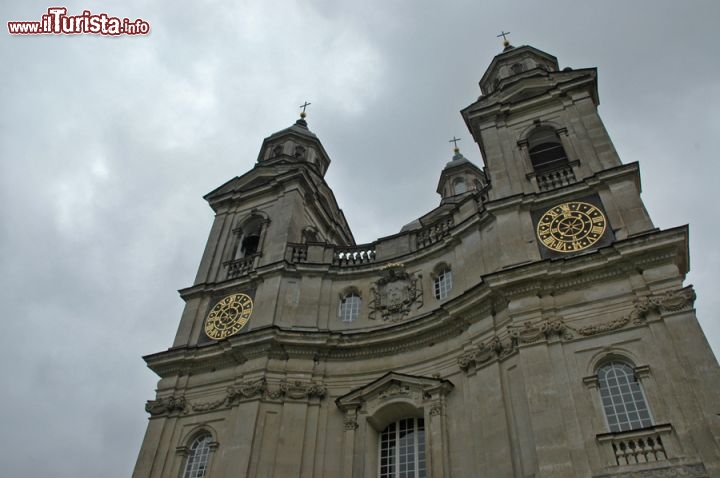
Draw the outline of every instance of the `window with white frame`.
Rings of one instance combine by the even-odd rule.
[[[427,474],[425,451],[425,437],[424,420],[420,418],[404,418],[387,426],[380,435],[379,448],[379,478],[425,478]]]
[[[633,368],[625,362],[615,360],[604,364],[599,369],[597,374],[601,398],[608,425],[611,432],[620,432],[648,427],[653,425],[653,420],[641,385],[637,379]]]
[[[434,294],[437,299],[440,300],[447,298],[452,288],[452,271],[447,267],[442,269],[437,274],[434,280]]]
[[[351,292],[341,298],[339,309],[339,318],[344,322],[353,322],[358,318],[361,304],[361,298],[357,293]]]
[[[189,448],[183,478],[205,478],[208,466],[212,436],[208,433],[202,433],[195,438]]]

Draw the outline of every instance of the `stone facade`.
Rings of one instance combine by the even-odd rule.
[[[482,96],[461,112],[486,164],[481,170],[457,152],[439,176],[440,205],[396,234],[359,246],[323,177],[331,161],[304,119],[264,140],[255,168],[205,196],[216,215],[194,285],[180,292],[186,304],[172,348],[144,358],[160,378],[156,397],[145,405],[151,417],[133,477],[181,477],[198,455],[192,440],[202,435],[207,456],[197,476],[221,477],[378,477],[383,473],[380,450],[383,431],[403,418],[423,419],[425,451],[425,476],[434,477],[720,477],[720,370],[695,317],[693,288],[683,284],[688,268],[688,228],[655,229],[641,200],[638,163],[622,164],[597,113],[598,102],[596,69],[560,70],[555,57],[531,47],[508,47],[494,59],[480,82]],[[651,425],[614,431],[606,414],[599,369],[610,362],[628,365],[649,409]],[[220,298],[241,293],[253,298],[251,315],[240,331],[220,340],[211,340],[205,332],[206,318]],[[605,219],[581,219],[582,207]],[[567,230],[566,242],[554,238]]]

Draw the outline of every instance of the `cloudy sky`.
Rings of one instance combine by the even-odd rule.
[[[390,234],[439,203],[435,188],[441,169],[452,153],[448,140],[455,134],[465,156],[480,165],[482,160],[458,112],[480,95],[477,82],[502,43],[495,36],[504,28],[515,45],[530,44],[557,56],[562,67],[598,67],[602,116],[623,162],[640,161],[645,202],[658,228],[690,224],[692,270],[686,282],[696,286],[698,316],[716,353],[720,351],[717,236],[719,215],[714,197],[720,172],[720,161],[710,146],[720,133],[719,3],[715,0],[671,1],[409,1],[173,1],[62,1],[72,15],[85,10],[149,22],[149,36],[13,36],[0,31],[0,302],[4,308],[0,341],[0,461],[5,476],[48,477],[128,477],[132,471],[146,425],[145,400],[153,398],[156,379],[140,356],[166,349],[171,344],[183,304],[175,290],[191,285],[213,216],[202,195],[253,166],[262,138],[295,122],[301,102],[311,101],[308,120],[333,160],[327,177],[359,243]],[[2,25],[11,20],[37,20],[54,4],[28,0],[0,3]]]

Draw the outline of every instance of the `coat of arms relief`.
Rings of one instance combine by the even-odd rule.
[[[387,321],[398,321],[403,319],[413,308],[417,309],[423,306],[423,295],[422,286],[420,282],[421,276],[405,272],[403,264],[391,264],[384,268],[382,276],[376,281],[371,289],[372,297],[369,306],[370,310],[369,319],[381,319]]]

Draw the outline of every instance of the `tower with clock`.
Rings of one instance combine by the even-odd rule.
[[[483,156],[483,168],[467,160],[458,149],[439,175],[440,204],[393,235],[358,245],[324,177],[331,161],[303,114],[295,124],[264,139],[254,168],[204,196],[216,214],[194,284],[180,292],[186,304],[172,347],[144,358],[159,378],[156,396],[146,403],[149,423],[133,476],[137,478],[312,477],[394,478],[547,477],[710,477],[720,475],[720,370],[695,317],[693,287],[683,283],[689,266],[687,226],[661,230],[654,226],[641,200],[639,163],[622,163],[598,115],[597,70],[560,68],[556,57],[530,46],[514,47],[507,42],[480,80],[481,97],[460,112]]]

